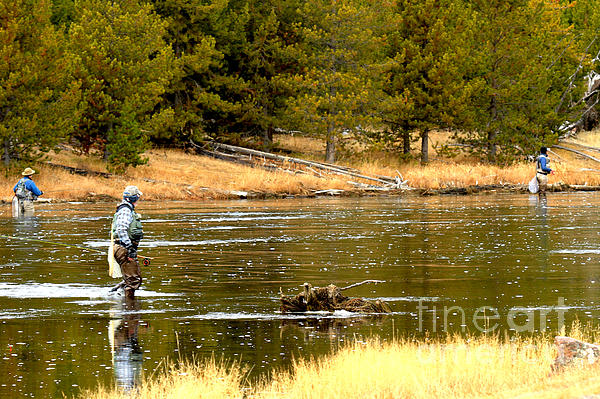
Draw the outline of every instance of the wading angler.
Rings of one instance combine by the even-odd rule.
[[[142,282],[141,272],[137,254],[137,249],[140,241],[143,237],[143,232],[140,215],[135,212],[135,205],[143,193],[135,186],[127,186],[123,193],[123,200],[118,206],[112,222],[111,231],[111,241],[114,240],[114,244],[112,253],[121,270],[123,281],[124,290],[126,298],[133,298],[135,294],[135,290],[139,288]]]
[[[12,203],[13,211],[13,216],[28,215],[33,215],[34,211],[34,207],[33,202],[40,196],[44,194],[36,185],[32,178],[36,171],[28,167],[21,173],[23,177],[16,183],[13,189],[15,196]]]

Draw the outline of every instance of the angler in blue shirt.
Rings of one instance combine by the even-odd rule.
[[[539,189],[539,194],[545,194],[547,189],[548,181],[548,174],[553,174],[552,169],[548,167],[549,161],[547,154],[547,147],[541,147],[540,154],[537,159],[536,166],[536,177],[538,181]]]
[[[36,185],[31,176],[36,173],[34,170],[28,167],[22,173],[22,178],[14,185],[13,191],[17,200],[13,200],[13,206],[18,209],[13,209],[13,213],[17,215],[26,214],[33,214],[34,210],[33,202],[40,196],[44,194]]]

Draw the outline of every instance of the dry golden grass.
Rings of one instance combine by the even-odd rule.
[[[181,398],[215,399],[234,398],[242,398],[241,389],[244,372],[241,368],[234,366],[228,367],[221,363],[217,363],[213,360],[209,360],[203,363],[195,365],[186,363],[179,367],[169,366],[162,370],[163,374],[155,380],[148,379],[140,390],[128,393],[114,389],[108,389],[100,386],[95,392],[87,391],[82,393],[81,398],[90,399],[100,399],[109,398],[113,399],[140,398],[154,399]]]
[[[44,197],[62,200],[75,200],[90,197],[107,196],[119,199],[125,185],[136,184],[144,193],[144,200],[220,199],[229,198],[229,191],[252,191],[276,194],[303,195],[318,190],[335,189],[350,190],[354,187],[347,182],[352,178],[334,175],[324,178],[304,174],[296,175],[284,172],[273,172],[227,162],[172,149],[154,149],[145,154],[149,161],[147,165],[129,169],[125,175],[108,178],[96,176],[80,176],[43,163],[31,166],[38,172],[34,177],[35,182],[45,193]],[[416,161],[401,161],[396,154],[377,152],[366,152],[357,160],[345,160],[340,163],[358,169],[365,175],[401,176],[412,188],[438,189],[497,184],[525,184],[535,175],[535,163],[525,162],[503,167],[474,161],[462,156],[461,160],[438,158],[432,150],[432,162],[427,165],[422,165]],[[572,185],[600,185],[600,165],[571,152],[557,149],[550,153],[551,166],[556,172],[548,178],[550,184],[561,182]],[[300,136],[280,136],[275,137],[280,146],[297,151],[306,159],[323,160],[325,147],[322,141]],[[100,172],[106,172],[105,163],[97,157],[77,155],[70,151],[50,154],[50,161],[56,164]],[[9,176],[0,176],[0,199],[8,201],[12,200],[12,188],[21,175],[17,172]],[[577,138],[580,143],[595,146],[600,145],[600,131],[580,134]],[[446,142],[449,134],[442,132],[433,132],[431,142],[437,145]],[[600,154],[589,153],[600,159]]]
[[[408,180],[408,185],[414,188],[437,189],[465,187],[475,185],[526,184],[535,176],[535,162],[522,162],[507,166],[501,166],[475,161],[468,156],[461,156],[451,159],[447,159],[437,156],[435,148],[449,141],[449,133],[441,131],[430,132],[429,152],[432,160],[428,165],[422,165],[417,161],[401,161],[396,154],[381,152],[366,152],[359,161],[341,162],[348,166],[356,168],[369,175],[395,176],[399,173],[403,179]],[[600,167],[597,163],[565,150],[555,149],[550,152],[551,166],[555,173],[549,177],[549,183],[563,183],[573,185],[600,185]],[[325,145],[320,141],[303,137],[281,136],[277,138],[281,146],[299,151],[303,148],[311,148],[310,152],[323,158]],[[600,131],[580,133],[575,141],[586,145],[600,147]],[[413,143],[414,151],[418,153],[419,142]],[[600,153],[586,152],[590,155],[600,158]]]
[[[279,371],[254,384],[245,382],[244,371],[237,366],[228,368],[211,360],[200,364],[185,364],[179,368],[170,367],[154,381],[148,380],[127,397],[135,399],[166,398],[250,398],[261,399],[342,398],[347,399],[380,398],[445,398],[573,398],[600,392],[600,379],[597,366],[573,367],[558,373],[551,373],[551,365],[555,356],[555,348],[549,337],[504,339],[497,336],[462,337],[454,336],[442,341],[428,341],[400,340],[388,343],[373,339],[344,346],[331,355],[318,359],[296,361],[291,372]],[[94,392],[84,392],[81,397],[96,399],[125,398],[120,391],[101,388]],[[589,333],[583,334],[576,324],[569,335],[580,338],[591,337]]]
[[[600,130],[595,130],[593,131],[580,133],[575,137],[569,140],[578,143],[594,147],[600,147]]]
[[[325,145],[323,141],[301,135],[289,134],[291,135],[276,134],[273,138],[274,143],[279,147],[287,149],[297,153],[305,154],[305,155],[314,159],[319,158],[324,158],[325,150]]]
[[[126,175],[107,178],[96,176],[84,176],[72,174],[65,170],[44,164],[32,165],[36,172],[33,177],[38,187],[45,193],[44,198],[67,199],[80,199],[91,195],[106,195],[119,199],[125,186],[132,184],[137,185],[144,194],[144,200],[212,199],[227,198],[227,191],[254,191],[274,193],[306,194],[313,190],[333,188],[346,189],[350,188],[343,178],[335,177],[324,179],[308,175],[294,175],[283,172],[273,172],[191,154],[178,150],[152,150],[145,153],[149,160],[147,165],[129,169]],[[104,165],[98,158],[79,156],[67,151],[63,151],[58,154],[51,154],[51,161],[56,164],[101,172],[106,172]],[[0,196],[5,201],[13,199],[12,187],[21,176],[16,172],[12,177],[0,176],[0,183],[3,187]]]

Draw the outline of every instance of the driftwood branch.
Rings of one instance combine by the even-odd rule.
[[[347,175],[377,182],[383,184],[388,184],[389,182],[381,179],[375,178],[350,171],[345,168],[341,168],[332,165],[309,161],[297,158],[288,157],[245,148],[239,147],[218,143],[213,143],[212,145],[217,148],[222,148],[230,151],[248,155],[252,155],[275,160],[282,162],[294,163],[311,167],[324,170],[341,175]]]
[[[593,160],[594,161],[600,163],[600,159],[593,157],[580,151],[576,150],[566,147],[558,145],[553,145],[552,148],[556,148],[572,152],[577,154],[587,159]]]
[[[304,172],[302,173],[310,172],[319,177],[323,177],[327,173],[353,177],[374,182],[387,189],[394,188],[400,188],[402,181],[396,177],[382,176],[370,176],[363,174],[358,170],[348,167],[314,161],[308,161],[303,159],[290,157],[236,146],[213,142],[209,143],[210,150],[196,144],[192,141],[189,141],[192,145],[199,153],[230,161],[252,165],[265,166],[269,159],[269,167],[273,169],[280,169],[295,173]]]
[[[558,159],[559,162],[561,162],[565,160],[555,152],[550,149],[548,149],[548,152],[554,156],[552,157]]]
[[[80,175],[85,176],[98,176],[108,178],[114,177],[115,176],[109,173],[89,170],[62,165],[49,162],[46,162],[46,164],[52,167],[66,170],[71,173]]]
[[[569,141],[563,141],[564,144],[566,144],[578,147],[584,149],[593,151],[600,152],[600,148],[581,144]]]
[[[366,280],[359,283],[357,283],[341,288],[340,287],[340,291],[346,290],[354,287],[369,283],[375,283],[375,284],[379,283],[383,283],[386,281],[384,280]]]

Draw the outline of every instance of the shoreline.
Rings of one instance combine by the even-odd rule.
[[[249,200],[294,199],[324,198],[339,197],[352,198],[389,196],[393,197],[400,196],[410,196],[425,197],[451,195],[458,196],[465,196],[482,194],[505,193],[519,193],[531,195],[538,195],[529,193],[527,185],[521,184],[510,184],[498,185],[484,185],[435,189],[425,188],[413,188],[382,190],[377,188],[369,189],[352,189],[348,190],[338,189],[320,190],[310,194],[295,194],[283,192],[245,191],[228,191],[217,189],[213,190],[211,196],[211,189],[205,188],[208,197],[200,198],[193,196],[189,198],[172,198],[166,197],[159,199],[144,199],[144,202],[156,203],[162,201],[220,201]],[[103,203],[118,202],[122,198],[105,194],[96,194],[91,192],[81,197],[49,198],[39,198],[35,203],[65,203],[72,202]],[[547,193],[588,192],[600,191],[600,186],[571,185],[563,184],[548,185]],[[0,205],[10,205],[12,200],[0,199]]]
[[[87,202],[119,202],[124,186],[137,185],[143,193],[144,201],[182,200],[186,201],[219,200],[381,196],[408,196],[469,195],[502,192],[528,193],[528,183],[535,173],[532,163],[526,162],[503,167],[480,163],[439,160],[426,165],[415,163],[397,164],[383,156],[379,161],[350,162],[334,167],[324,163],[321,171],[316,167],[293,168],[281,163],[276,169],[270,160],[265,165],[261,158],[253,157],[253,165],[234,163],[184,150],[158,148],[146,152],[147,164],[127,171],[124,175],[110,174],[101,159],[91,155],[86,156],[67,150],[52,154],[46,161],[30,164],[36,173],[32,178],[44,193],[39,202],[49,198],[52,202],[76,201]],[[585,168],[586,164],[562,161],[555,166],[555,173],[548,187],[549,192],[600,191],[600,170]],[[12,169],[1,176],[0,203],[11,203],[13,196],[12,188],[21,175],[20,170]],[[299,158],[293,158],[297,164],[319,165],[317,161],[304,161]]]

